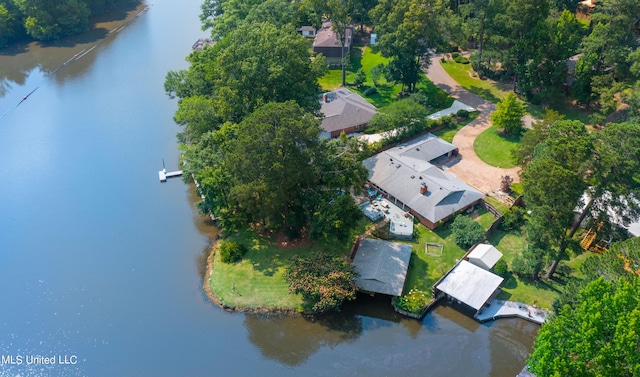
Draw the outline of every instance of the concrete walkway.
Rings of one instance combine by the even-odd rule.
[[[501,318],[513,318],[515,317],[524,319],[541,325],[546,320],[546,314],[543,310],[521,303],[494,299],[488,302],[489,307],[484,307],[482,313],[474,315],[476,319],[481,322],[484,322]]]
[[[440,64],[441,55],[436,55],[431,60],[431,65],[425,75],[436,85],[447,92],[457,100],[482,112],[475,120],[464,127],[456,134],[452,143],[459,148],[460,160],[448,167],[447,171],[467,183],[486,193],[499,189],[502,176],[509,175],[515,182],[519,182],[519,168],[503,169],[490,166],[481,160],[476,154],[473,147],[473,143],[476,137],[490,126],[489,116],[495,109],[495,104],[485,100],[469,91],[461,86],[447,74]]]

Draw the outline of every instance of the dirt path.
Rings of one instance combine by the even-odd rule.
[[[431,65],[426,73],[428,78],[436,85],[447,92],[460,102],[478,109],[481,113],[475,120],[464,127],[456,134],[452,143],[459,148],[460,160],[449,167],[447,171],[467,183],[486,193],[499,189],[502,176],[508,175],[513,178],[515,182],[519,182],[519,168],[503,169],[490,166],[481,160],[476,154],[473,147],[473,142],[477,136],[491,126],[489,118],[491,112],[495,110],[495,105],[470,92],[455,82],[442,67],[440,63],[441,55],[432,57]]]

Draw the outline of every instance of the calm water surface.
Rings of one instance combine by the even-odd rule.
[[[52,45],[26,45],[0,51],[0,305],[0,356],[23,364],[0,364],[0,376],[513,376],[522,368],[538,328],[520,320],[504,320],[483,326],[447,307],[439,308],[422,322],[404,319],[388,310],[387,302],[366,298],[345,307],[342,313],[313,320],[227,313],[207,301],[201,289],[200,265],[215,231],[192,210],[193,192],[179,180],[158,184],[157,172],[165,159],[168,169],[176,168],[178,156],[175,139],[178,129],[171,119],[177,104],[165,96],[162,85],[167,71],[186,68],[185,58],[196,39],[207,35],[199,28],[199,0],[161,0],[151,3],[125,2],[118,10],[100,19],[92,32]],[[36,356],[78,358],[74,365],[26,365],[27,357]]]

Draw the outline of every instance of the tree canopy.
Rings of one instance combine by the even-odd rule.
[[[525,107],[518,100],[516,96],[513,92],[509,92],[504,99],[497,104],[496,109],[491,115],[491,122],[505,133],[513,135],[520,135],[524,130],[524,124],[522,118],[525,113]]]
[[[554,316],[542,326],[535,343],[533,352],[528,362],[529,370],[539,376],[603,376],[620,377],[640,375],[640,297],[637,292],[640,288],[640,279],[637,277],[631,280],[609,281],[600,278],[590,283],[579,292],[577,300],[574,306],[567,305],[561,308],[558,315]]]
[[[281,102],[293,100],[308,111],[318,110],[320,106],[317,96],[320,90],[318,79],[325,71],[324,60],[320,58],[312,59],[308,44],[305,39],[290,26],[279,28],[269,23],[243,24],[214,46],[193,52],[188,58],[192,65],[186,70],[168,73],[165,83],[165,89],[169,95],[181,98],[175,121],[185,126],[184,137],[196,143],[199,136],[209,130],[216,130],[226,121],[237,122],[260,106],[270,102]]]
[[[89,28],[89,16],[103,12],[111,6],[115,4],[117,0],[64,0],[56,1],[34,0],[6,0],[0,2],[0,47],[21,37],[27,35],[36,40],[48,41],[83,32]]]

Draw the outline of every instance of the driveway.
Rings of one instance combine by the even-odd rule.
[[[473,142],[479,134],[491,126],[489,118],[491,112],[495,110],[495,105],[470,92],[455,82],[444,70],[440,64],[441,54],[431,58],[431,65],[425,73],[432,82],[459,101],[475,108],[481,112],[477,118],[457,132],[453,140],[453,144],[458,147],[460,156],[458,162],[450,166],[446,171],[483,192],[488,193],[499,189],[502,176],[509,175],[515,182],[519,182],[519,167],[508,169],[497,168],[489,165],[482,161],[476,154],[473,147]]]

